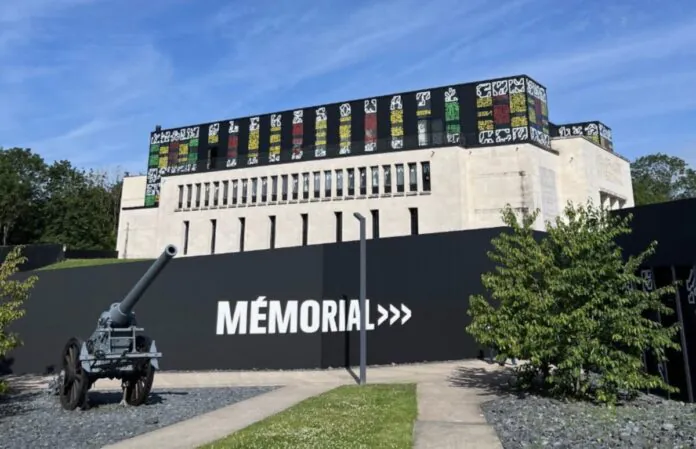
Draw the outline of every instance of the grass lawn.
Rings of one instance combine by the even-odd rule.
[[[381,448],[400,449],[411,449],[413,425],[417,416],[416,384],[400,384],[380,385],[376,384],[363,386],[343,386],[304,401],[280,413],[252,425],[221,440],[198,449],[254,449],[377,449]]]
[[[126,263],[139,261],[147,259],[108,259],[70,259],[50,265],[40,268],[34,271],[39,271],[61,269],[81,267],[122,263]]]

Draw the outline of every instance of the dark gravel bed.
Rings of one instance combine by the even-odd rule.
[[[645,395],[630,403],[611,409],[587,403],[571,402],[567,403],[536,396],[518,397],[508,396],[485,403],[482,407],[487,421],[494,426],[505,449],[532,448],[588,448],[657,448],[661,449],[696,448],[696,406],[675,401],[668,401],[656,396]]]
[[[89,392],[90,410],[69,412],[62,409],[58,397],[45,392],[27,393],[0,399],[0,448],[23,449],[48,448],[73,449],[97,448],[148,432],[245,400],[274,389],[273,387],[236,387],[238,388],[173,389],[153,391],[147,404],[139,407],[120,406],[121,392]]]

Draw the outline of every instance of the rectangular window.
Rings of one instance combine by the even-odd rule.
[[[276,216],[271,216],[269,217],[270,221],[270,241],[269,245],[270,249],[274,249],[275,247],[276,231]]]
[[[183,239],[183,255],[187,255],[188,251],[189,233],[189,228],[190,226],[189,221],[184,221],[183,224],[183,230],[184,234]]]
[[[302,246],[307,246],[308,242],[308,214],[304,213],[302,215],[301,213],[302,223]]]
[[[261,202],[265,203],[267,200],[267,177],[263,177],[262,179],[261,192]]]
[[[211,254],[215,254],[216,239],[217,221],[216,219],[211,219],[211,242],[210,240],[211,249],[210,247]]]
[[[325,195],[326,199],[331,197],[331,192],[332,186],[331,187],[332,176],[332,171],[328,170],[324,172],[324,176],[325,180],[324,183],[325,191]]]
[[[196,208],[200,208],[201,204],[201,185],[202,184],[198,183],[194,186],[196,186],[196,195],[195,206]]]
[[[248,181],[249,180],[246,179],[242,180],[242,204],[246,204],[247,203],[248,193]]]
[[[374,209],[376,210],[371,210],[372,224],[372,238],[374,239],[378,239],[379,237],[379,230],[380,226],[379,219],[379,210]]]
[[[204,207],[209,207],[210,203],[210,195],[211,191],[210,187],[210,183],[206,183],[204,184],[205,190],[204,203]]]
[[[240,225],[239,238],[239,244],[240,252],[244,252],[245,234],[245,226],[246,222],[244,217],[240,217],[239,220]]]
[[[272,176],[271,179],[271,200],[272,202],[276,202],[277,200],[278,186],[278,177],[276,176]]]
[[[432,129],[432,141],[433,145],[441,145],[445,143],[444,134],[444,125],[442,119],[435,119],[431,121]]]
[[[392,193],[391,171],[391,166],[389,165],[385,165],[384,167],[383,165],[384,181],[384,193]]]
[[[409,191],[412,192],[416,192],[417,190],[417,164],[415,163],[410,163],[408,164],[409,174]]]
[[[375,195],[379,193],[379,168],[378,166],[374,166],[372,167],[371,168],[371,193]]]
[[[223,206],[227,206],[228,204],[229,190],[229,181],[223,181],[223,195],[222,204]]]
[[[191,208],[192,202],[193,189],[193,185],[192,184],[188,184],[187,187],[187,208]]]
[[[219,198],[219,182],[214,182],[213,185],[214,185],[213,194],[213,206],[217,207],[218,206]]]
[[[302,184],[303,190],[302,188],[303,195],[303,199],[307,200],[308,198],[309,200],[309,188],[310,190],[309,181],[309,173],[303,173],[302,176]]]
[[[293,173],[292,178],[292,197],[293,201],[298,199],[299,179],[299,175]]]
[[[184,187],[183,185],[179,185],[178,188],[178,209],[182,209],[183,207],[183,203]]]
[[[418,209],[416,208],[409,208],[410,218],[411,235],[418,235],[419,231],[418,226]]]
[[[396,174],[397,192],[399,193],[403,193],[405,188],[404,183],[404,168],[403,164],[397,164],[395,165],[396,169]]]
[[[336,226],[335,224],[336,232],[336,242],[342,242],[342,227],[343,219],[342,212],[335,212]]]
[[[232,204],[235,205],[238,203],[238,182],[239,181],[235,180],[233,181],[232,182]]]
[[[321,194],[321,172],[318,171],[313,173],[313,183],[314,198],[316,199],[320,198]]]
[[[339,198],[343,196],[343,187],[344,183],[343,176],[343,171],[343,169],[336,170],[336,194]]]
[[[255,204],[257,200],[258,180],[258,178],[252,178],[251,187],[251,202]]]
[[[355,177],[354,168],[349,168],[351,169],[347,169],[348,175],[348,193],[347,191],[348,196],[354,196],[355,192]]]
[[[418,145],[422,147],[430,145],[431,141],[431,132],[430,119],[422,119],[417,122],[418,138]]]
[[[287,201],[288,197],[288,177],[287,175],[283,175],[281,176],[282,180],[282,199],[283,201]]]
[[[428,162],[422,162],[421,164],[422,176],[422,185],[423,191],[429,192],[431,190],[430,171],[430,163]]]
[[[367,176],[366,169],[365,167],[361,167],[357,170],[359,170],[359,187],[360,195],[363,196],[367,194]]]

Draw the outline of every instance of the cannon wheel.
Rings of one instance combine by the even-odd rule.
[[[70,338],[66,344],[62,353],[62,366],[64,373],[63,383],[60,387],[60,401],[63,408],[70,411],[74,410],[78,407],[82,407],[86,404],[87,394],[89,387],[89,379],[82,367],[79,357],[81,342],[75,338]]]
[[[141,359],[135,362],[133,376],[126,381],[126,386],[125,399],[128,404],[134,406],[138,406],[145,403],[149,395],[154,381],[155,369],[151,364],[149,359]],[[150,350],[151,339],[145,336],[136,336],[136,350],[139,352],[146,352]]]

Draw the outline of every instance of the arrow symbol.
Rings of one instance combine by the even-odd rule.
[[[410,309],[403,304],[401,304],[401,311],[403,315],[401,322],[402,325],[406,323],[410,318],[412,314]]]
[[[385,308],[378,304],[377,307],[380,316],[377,323],[378,326],[382,324],[388,317],[388,312]]]
[[[391,304],[389,305],[389,309],[392,314],[389,324],[392,325],[398,320],[399,316],[400,313],[398,309],[396,308]]]

